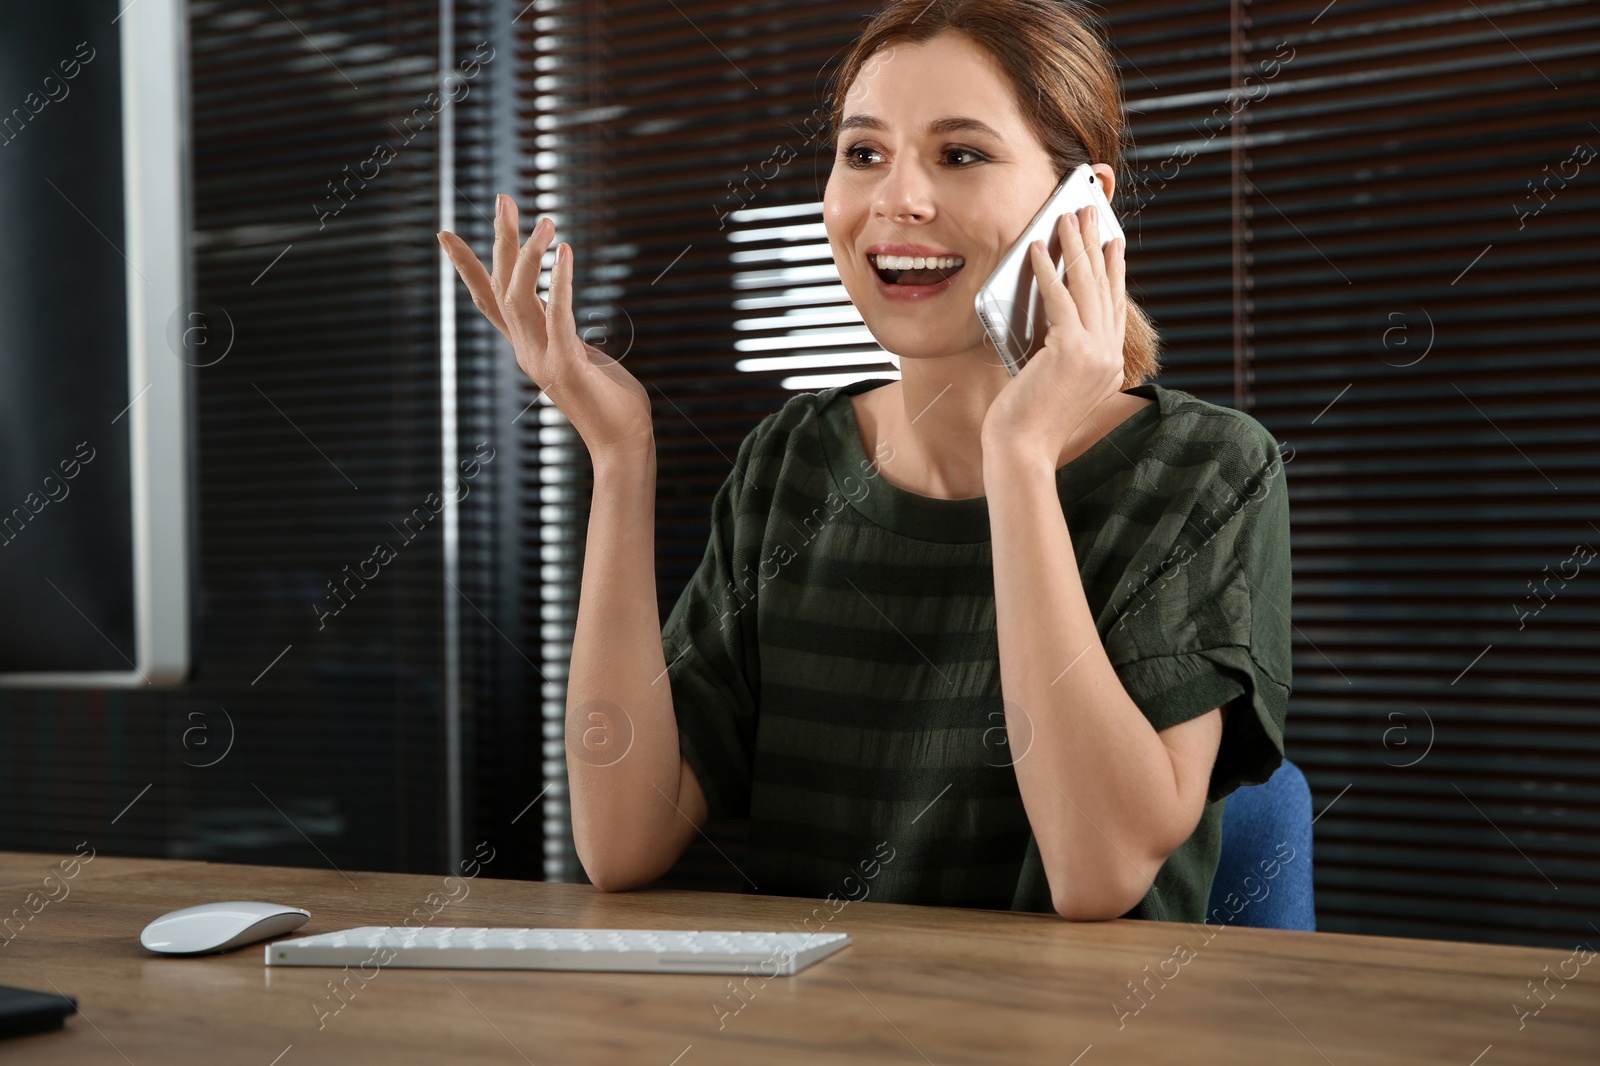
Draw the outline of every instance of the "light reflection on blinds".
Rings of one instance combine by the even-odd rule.
[[[778,314],[735,318],[734,330],[759,334],[734,341],[737,352],[784,352],[737,359],[736,370],[752,374],[799,370],[833,371],[784,377],[778,384],[787,391],[810,391],[848,384],[866,378],[899,378],[898,358],[878,345],[841,284],[821,216],[821,202],[736,210],[726,216],[734,225],[727,238],[734,245],[761,245],[731,251],[732,287],[736,292],[783,287],[778,294],[738,297],[732,302],[736,312],[782,311]],[[787,220],[778,225],[761,225],[778,219]]]

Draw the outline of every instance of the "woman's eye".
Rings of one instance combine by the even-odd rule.
[[[864,152],[872,152],[873,150],[861,145],[857,145],[846,149],[843,154],[843,158],[853,167],[859,169],[864,165],[859,160],[857,153]]]

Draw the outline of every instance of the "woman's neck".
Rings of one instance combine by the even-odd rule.
[[[882,461],[882,471],[894,485],[933,498],[960,499],[985,496],[981,434],[985,416],[996,395],[1013,379],[1003,366],[990,366],[965,353],[959,356],[902,360],[901,380],[852,397],[866,454],[873,455],[886,443],[891,455]],[[1065,444],[1055,466],[1064,465],[1137,410],[1154,401],[1120,392],[1108,398],[1090,415],[1089,428]]]
[[[901,381],[855,396],[857,414],[868,455],[885,442],[893,449],[891,458],[884,461],[883,470],[894,484],[925,496],[958,499],[984,495],[981,431],[989,405],[1011,379],[1004,367],[985,365],[965,353],[957,356],[903,360]]]

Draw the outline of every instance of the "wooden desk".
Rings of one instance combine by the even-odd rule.
[[[1549,977],[1548,1005],[1519,1024],[1513,1003],[1531,1007],[1527,984],[1557,973],[1567,951],[1402,939],[1129,921],[1075,924],[1051,916],[852,902],[831,916],[824,901],[655,890],[606,895],[586,886],[492,880],[492,861],[477,878],[445,885],[443,877],[95,857],[68,882],[71,894],[38,910],[0,951],[0,983],[75,995],[81,1008],[63,1031],[0,1041],[6,1062],[307,1064],[312,1063],[629,1063],[665,1066],[717,1063],[1107,1063],[1246,1066],[1451,1063],[1455,1066],[1593,1062],[1600,1037],[1600,971],[1566,961],[1567,983]],[[849,932],[855,943],[795,977],[752,978],[736,999],[729,976],[385,969],[331,997],[338,970],[265,968],[260,944],[219,956],[184,959],[149,954],[137,942],[141,928],[161,913],[200,902],[255,898],[304,906],[314,916],[296,935],[403,921],[433,894],[451,901],[426,924],[789,930],[818,909],[812,928]],[[0,916],[38,892],[60,856],[0,852]],[[1143,1008],[1132,996],[1128,983],[1147,981]]]

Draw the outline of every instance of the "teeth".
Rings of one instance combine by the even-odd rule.
[[[959,256],[931,257],[919,257],[879,255],[870,257],[879,269],[894,270],[927,269],[949,270],[964,264],[964,259]]]

